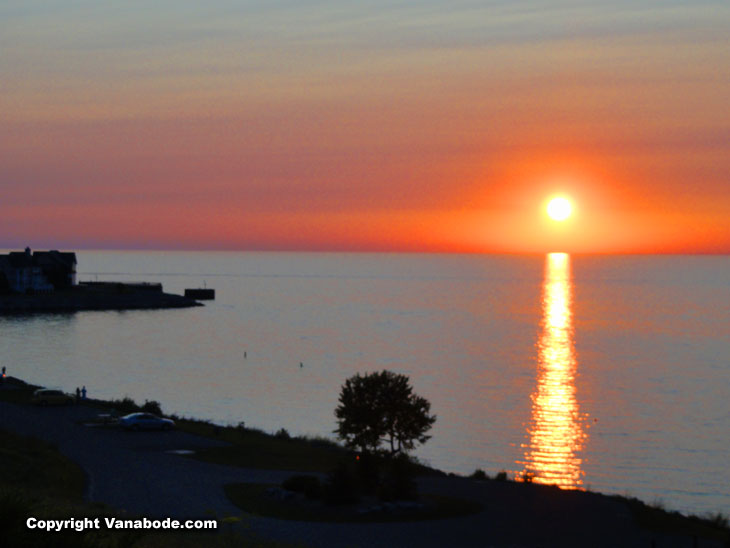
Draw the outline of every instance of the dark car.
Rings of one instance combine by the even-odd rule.
[[[120,418],[119,423],[122,427],[128,430],[169,430],[175,427],[175,423],[171,419],[162,418],[150,413],[139,412],[137,413],[133,413]]]

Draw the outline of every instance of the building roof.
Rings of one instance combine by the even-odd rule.
[[[36,266],[40,267],[51,268],[55,267],[72,270],[77,263],[76,254],[73,252],[60,252],[56,250],[31,252],[29,248],[24,251],[17,251],[11,252],[6,255],[0,255],[0,268],[11,268],[16,269],[27,268]]]
[[[7,255],[10,266],[14,268],[25,268],[34,266],[32,257],[24,252],[11,252]]]
[[[48,266],[62,266],[69,268],[76,264],[77,264],[76,255],[74,252],[60,252],[56,250],[52,250],[48,251],[37,251],[33,252],[33,260],[37,265]]]

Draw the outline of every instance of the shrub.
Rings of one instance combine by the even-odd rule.
[[[24,493],[19,490],[3,489],[0,493],[0,529],[7,538],[13,538],[17,535],[23,536],[27,533],[27,529],[23,526],[27,518],[33,514],[33,504],[30,498]]]
[[[385,501],[404,500],[413,500],[418,497],[417,486],[413,476],[413,468],[405,455],[388,460],[385,470],[377,491],[378,498]]]
[[[663,511],[667,511],[666,506],[664,502],[661,498],[655,498],[649,506],[654,509]]]
[[[149,401],[147,399],[141,407],[141,411],[157,415],[162,417],[162,412],[161,408],[160,403],[154,400]]]
[[[325,503],[335,505],[352,504],[358,502],[360,497],[359,483],[356,475],[351,466],[342,461],[329,475],[324,488]]]
[[[322,489],[319,478],[309,475],[297,475],[287,478],[282,484],[282,488],[283,488],[289,491],[303,493],[307,498],[314,499],[320,498]]]
[[[278,439],[287,440],[291,439],[291,437],[287,430],[285,428],[281,428],[276,432],[275,437]]]
[[[471,474],[470,479],[481,480],[488,480],[489,476],[481,469],[477,469]]]
[[[727,516],[720,512],[713,514],[711,513],[700,519],[703,519],[720,528],[728,529],[730,525],[730,521]]]
[[[328,449],[336,450],[340,450],[342,447],[335,441],[329,438],[319,435],[301,435],[294,438],[300,441],[305,442],[314,447],[320,447]]]
[[[357,477],[361,491],[366,494],[376,494],[380,481],[380,473],[381,457],[364,453],[357,456],[354,465],[356,471]]]
[[[124,413],[130,413],[138,411],[139,407],[133,399],[126,395],[122,400],[116,400],[113,402],[116,408],[120,411]]]
[[[495,479],[495,480],[500,481],[507,481],[508,477],[506,471],[502,470],[496,474]]]

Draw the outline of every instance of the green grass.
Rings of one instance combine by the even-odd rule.
[[[39,494],[62,498],[72,501],[80,501],[83,493],[85,479],[83,471],[74,463],[61,455],[50,445],[35,439],[21,436],[5,431],[0,431],[2,442],[0,446],[0,470],[2,470],[0,484],[4,489],[21,488],[31,494]]]
[[[195,453],[192,458],[214,463],[244,467],[286,470],[298,470],[308,472],[325,472],[333,468],[340,459],[347,454],[345,449],[328,440],[304,438],[303,437],[291,438],[269,434],[257,429],[238,427],[221,427],[208,422],[176,418],[176,425],[178,429],[189,433],[219,440],[232,445],[205,449]]]
[[[262,435],[252,434],[249,438],[229,447],[209,448],[195,453],[192,457],[201,460],[221,464],[243,467],[260,468],[309,472],[326,472],[334,468],[341,457],[342,452],[319,448],[297,440],[283,441]]]
[[[63,519],[69,517],[100,517],[114,515],[102,505],[85,504],[82,499],[85,478],[82,470],[74,463],[62,455],[51,445],[35,439],[18,435],[7,431],[0,431],[0,530],[12,546],[44,546],[49,540],[49,533],[27,529],[24,521],[29,517]],[[58,546],[75,546],[81,541],[93,547],[98,545],[96,541],[106,537],[103,531],[82,533],[65,531],[54,534],[52,545]],[[126,545],[132,537],[117,535],[104,544],[112,547]]]
[[[214,548],[223,548],[229,546],[280,548],[289,545],[261,540],[221,524],[217,532],[150,532],[137,530],[111,531],[103,529],[80,532],[67,530],[51,533],[26,528],[26,519],[31,516],[41,519],[59,519],[91,517],[117,516],[117,511],[102,504],[84,502],[83,495],[85,477],[82,470],[74,463],[62,455],[50,444],[0,429],[0,529],[4,546],[18,546],[39,547],[43,546],[101,548],[167,548],[204,546]],[[126,519],[135,517],[124,515]],[[200,519],[210,519],[209,515]]]
[[[210,422],[174,417],[178,429],[194,434],[227,442],[230,446],[210,448],[196,452],[191,458],[214,463],[242,467],[309,472],[330,472],[344,459],[354,458],[353,453],[330,439],[319,437],[289,437],[280,433],[270,434],[258,429],[241,426],[230,426],[226,427],[215,425]],[[418,462],[414,459],[412,465],[417,475],[444,475],[444,473]]]
[[[424,495],[421,500],[427,504],[424,509],[405,510],[394,513],[380,513],[360,514],[351,506],[328,506],[318,501],[309,501],[305,503],[278,500],[265,494],[272,485],[241,483],[225,485],[225,493],[234,504],[246,512],[256,515],[287,520],[325,522],[394,522],[434,520],[462,516],[478,512],[483,508],[476,502],[446,496]],[[375,500],[372,504],[379,504]]]
[[[679,535],[687,537],[694,537],[718,540],[730,546],[730,529],[728,525],[728,518],[722,514],[718,514],[704,517],[696,516],[687,516],[675,511],[667,511],[661,504],[649,505],[635,498],[616,495],[615,497],[623,501],[628,505],[637,524],[644,528],[660,532]]]

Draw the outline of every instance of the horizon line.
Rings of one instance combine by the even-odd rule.
[[[694,251],[690,250],[674,251],[568,251],[564,250],[528,251],[509,251],[505,250],[481,251],[453,250],[379,249],[324,249],[312,248],[308,249],[296,248],[213,248],[183,247],[123,247],[51,246],[43,246],[35,247],[26,245],[22,247],[14,247],[4,246],[0,247],[1,252],[22,251],[28,246],[32,250],[44,250],[104,252],[163,252],[186,253],[298,253],[329,254],[365,254],[442,255],[492,255],[515,256],[542,256],[554,253],[564,253],[571,256],[722,256],[730,255],[730,250],[722,251]]]

